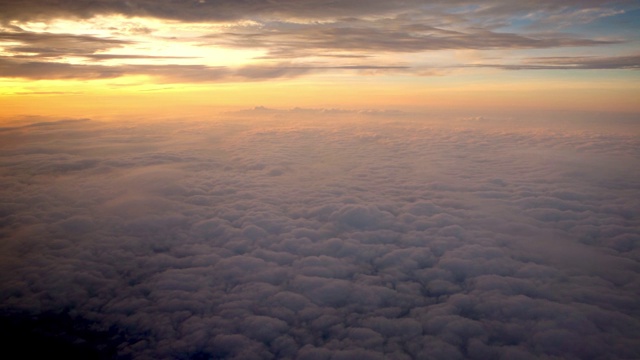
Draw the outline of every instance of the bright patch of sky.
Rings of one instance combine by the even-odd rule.
[[[186,23],[148,18],[129,18],[122,16],[110,15],[100,16],[87,20],[54,19],[48,22],[14,22],[10,24],[27,31],[39,34],[70,34],[76,36],[84,35],[107,39],[120,40],[128,43],[94,53],[100,55],[111,55],[124,56],[120,58],[107,58],[100,63],[106,65],[136,64],[148,64],[155,65],[168,64],[222,66],[245,64],[265,53],[259,49],[232,49],[209,44],[203,46],[203,37],[209,34],[227,31],[231,27],[236,28],[257,25],[249,20],[232,24]],[[78,64],[93,62],[82,57],[68,56],[61,59],[63,63]],[[13,42],[3,42],[4,47],[13,44],[20,44]],[[142,58],[153,54],[153,58]]]

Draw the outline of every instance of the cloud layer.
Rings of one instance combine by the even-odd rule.
[[[581,132],[490,131],[465,120],[444,128],[408,116],[301,109],[285,112],[258,108],[211,121],[144,124],[63,121],[2,128],[0,303],[4,326],[53,339],[115,353],[118,358],[153,359],[223,358],[236,359],[476,359],[497,358],[626,359],[640,357],[638,304],[640,259],[638,144],[637,137]]]
[[[69,0],[58,1],[52,0],[32,1],[5,1],[0,8],[5,19],[43,19],[70,16],[87,18],[99,15],[116,13],[131,16],[148,16],[185,21],[228,21],[258,17],[268,17],[308,19],[330,19],[338,17],[359,16],[367,16],[403,13],[428,9],[435,12],[454,14],[471,14],[483,17],[499,18],[509,16],[515,13],[530,12],[561,14],[579,14],[578,18],[586,22],[610,13],[601,9],[616,6],[621,7],[635,5],[632,0],[584,1],[567,1],[560,3],[551,0],[537,1],[523,1],[516,4],[506,0],[483,1],[481,5],[474,1],[450,1],[444,4],[438,1],[406,1],[395,3],[379,0],[363,2],[359,0],[348,0],[339,2],[322,0],[307,0],[303,1],[287,0],[276,1],[258,0],[238,2],[233,0],[217,1],[198,0],[179,2],[167,0],[155,1],[145,0],[133,1],[107,0],[92,1],[86,0],[73,1]]]
[[[329,71],[354,71],[361,75],[363,69],[373,69],[377,73],[398,72],[422,76],[465,68],[488,67],[513,70],[534,70],[638,69],[638,52],[632,44],[638,41],[633,25],[639,7],[632,1],[575,1],[559,3],[552,1],[524,1],[517,4],[501,0],[481,2],[459,1],[443,3],[437,1],[339,1],[107,1],[6,1],[0,4],[0,60],[2,67],[0,77],[32,79],[89,79],[142,75],[161,78],[165,82],[194,82],[193,66],[204,73],[198,81],[240,81],[295,77]],[[258,69],[259,75],[246,74],[245,66]],[[239,60],[228,52],[249,52]],[[460,55],[461,51],[475,53],[470,59]],[[532,56],[533,50],[543,51],[545,56]]]

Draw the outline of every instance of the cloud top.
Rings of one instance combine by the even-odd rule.
[[[58,121],[2,129],[1,224],[0,315],[10,329],[20,328],[30,337],[44,333],[56,341],[84,344],[90,349],[108,349],[121,358],[226,358],[341,359],[425,358],[450,359],[559,357],[581,359],[622,359],[638,357],[638,260],[638,178],[638,140],[635,136],[583,132],[498,131],[473,125],[448,127],[384,112],[296,109],[289,111],[259,108],[239,114],[228,113],[225,120],[141,124]]]

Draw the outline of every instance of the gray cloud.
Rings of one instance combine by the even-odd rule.
[[[19,59],[13,61],[37,61],[53,59],[71,56],[95,60],[126,59],[182,59],[190,57],[173,56],[134,55],[130,54],[111,54],[95,53],[102,51],[119,48],[132,44],[133,42],[119,39],[105,38],[85,35],[63,34],[29,32],[21,30],[17,32],[0,32],[0,41],[16,42],[20,45],[8,45],[4,47],[6,51],[12,53],[11,59]],[[51,64],[56,64],[52,60]]]
[[[21,32],[0,32],[0,41],[17,42],[22,43],[19,45],[12,45],[6,46],[6,50],[16,53],[36,53],[32,56],[44,57],[88,55],[96,52],[124,46],[132,42],[116,39],[103,38],[85,35],[42,33],[19,31]]]
[[[46,79],[89,79],[112,78],[118,77],[125,74],[122,68],[116,67],[97,65],[80,65],[65,63],[17,60],[10,57],[0,57],[0,76],[7,78]]]
[[[585,39],[565,34],[550,33],[546,34],[528,35],[504,32],[499,32],[481,28],[469,28],[465,30],[452,30],[420,24],[417,19],[396,18],[395,20],[383,20],[373,21],[349,20],[326,24],[301,24],[293,26],[280,23],[271,23],[238,32],[209,35],[213,43],[242,48],[262,48],[269,49],[269,57],[292,57],[319,51],[326,52],[350,51],[355,53],[370,54],[377,52],[418,52],[436,50],[461,49],[512,49],[547,48],[573,46],[590,46],[610,44],[618,41]]]
[[[321,72],[332,70],[357,71],[403,71],[408,67],[396,66],[376,66],[356,65],[334,66],[301,66],[284,63],[269,65],[250,65],[236,68],[222,67],[213,67],[202,65],[91,65],[38,61],[30,61],[26,59],[14,59],[10,57],[0,58],[0,76],[8,78],[43,79],[101,79],[114,78],[126,75],[147,75],[155,77],[160,81],[173,82],[210,82],[233,81],[256,81],[280,78],[291,78],[310,73]],[[105,56],[104,59],[120,57]]]
[[[193,359],[204,358],[354,358],[443,359],[528,358],[623,359],[639,357],[638,282],[640,255],[638,213],[638,140],[636,135],[563,131],[542,133],[519,128],[517,119],[495,131],[487,126],[499,120],[458,121],[444,127],[415,114],[371,110],[358,112],[335,109],[293,109],[286,111],[258,107],[248,112],[221,114],[217,121],[156,122],[150,125],[82,120],[52,121],[2,129],[0,165],[0,319],[0,325],[23,338],[77,345],[70,348],[101,349],[117,358]]]
[[[634,9],[632,1],[580,2],[576,1],[559,3],[551,1],[514,3],[500,0],[485,2],[457,1],[448,3],[416,1],[397,2],[352,0],[339,2],[317,1],[148,1],[82,1],[11,1],[0,3],[0,19],[5,20],[0,39],[9,58],[2,59],[2,76],[33,78],[79,78],[88,79],[117,77],[129,74],[149,74],[163,77],[165,81],[204,81],[265,79],[295,77],[315,72],[333,70],[399,71],[421,75],[440,75],[449,66],[426,70],[415,64],[393,63],[380,56],[392,53],[428,53],[432,51],[468,49],[483,50],[511,50],[577,47],[600,48],[609,45],[630,42],[629,35],[594,37],[586,33],[564,33],[563,29]],[[176,37],[174,41],[195,41],[204,46],[264,50],[265,54],[255,59],[260,64],[237,69],[214,68],[203,66],[180,66],[166,63],[181,56],[128,55],[125,47],[135,45],[129,34],[152,34],[154,30],[136,23],[134,19],[122,29],[109,29],[113,35],[124,38],[102,38],[94,35],[39,33],[26,31],[16,25],[15,21],[37,20],[46,21],[58,18],[86,18],[111,14],[169,19],[184,22],[228,23],[228,31],[195,38]],[[590,68],[594,69],[609,68],[623,69],[636,68],[632,55],[608,63],[593,59],[575,59],[576,63],[556,58],[524,64],[490,64],[481,66],[518,70],[553,68],[571,69]],[[100,60],[166,60],[164,65],[130,65],[101,67]],[[81,57],[90,65],[70,65],[65,57]],[[466,67],[464,63],[451,64],[450,68]],[[228,22],[248,19],[240,25]],[[112,54],[114,49],[122,50],[121,54]],[[549,21],[562,25],[551,27]],[[194,76],[201,71],[202,77]]]
[[[89,1],[85,0],[73,1],[69,0],[61,1],[47,0],[43,1],[4,1],[0,7],[0,12],[5,19],[47,19],[55,17],[75,17],[86,18],[102,14],[121,14],[129,16],[148,16],[186,21],[226,21],[259,17],[291,17],[321,19],[351,16],[360,16],[401,13],[427,9],[438,13],[471,15],[477,17],[496,17],[502,14],[513,14],[540,11],[556,13],[572,13],[573,8],[577,12],[584,9],[597,9],[607,6],[624,6],[635,5],[632,0],[590,1],[571,1],[560,3],[551,0],[537,1],[523,1],[516,4],[505,0],[497,0],[487,1],[480,4],[474,1],[459,0],[449,2],[445,5],[437,1],[404,1],[400,3],[391,3],[387,1],[378,0],[363,2],[359,0],[350,0],[337,2],[322,0],[306,0],[302,1],[286,0],[276,1],[256,0],[239,2],[235,1],[195,1],[176,2],[165,0],[160,1],[140,0],[135,2],[116,0]]]
[[[589,57],[543,57],[527,59],[520,64],[494,64],[477,65],[474,67],[489,67],[510,70],[569,70],[573,69],[582,70],[596,70],[619,69],[636,69],[640,68],[640,55],[633,55],[631,56],[622,56],[600,57],[593,56]]]
[[[292,16],[313,17],[342,16],[352,14],[373,14],[396,10],[396,5],[381,1],[375,1],[363,7],[361,1],[347,1],[338,3],[323,1],[303,1],[297,2],[288,0],[275,2],[262,0],[241,2],[229,1],[188,1],[179,3],[168,1],[153,1],[145,0],[133,2],[117,1],[64,1],[60,2],[50,1],[43,1],[31,3],[5,2],[1,8],[5,18],[22,19],[34,18],[39,19],[59,16],[64,17],[77,17],[86,18],[101,14],[111,14],[116,13],[131,16],[149,16],[187,21],[227,21],[256,16]]]
[[[344,65],[332,66],[320,64],[296,65],[289,63],[281,63],[243,66],[238,68],[214,67],[200,65],[103,65],[73,64],[50,61],[35,61],[30,57],[0,57],[0,76],[10,78],[41,79],[97,79],[114,78],[126,75],[148,75],[167,82],[210,82],[233,81],[256,81],[280,78],[292,78],[311,73],[331,71],[390,72],[406,72],[421,71],[408,66],[386,65]],[[508,70],[591,70],[620,69],[638,69],[640,62],[637,56],[618,56],[614,57],[545,57],[526,59],[521,64],[495,64],[461,65],[452,67],[484,67]],[[163,57],[116,54],[85,54],[80,56],[97,60],[120,59],[176,59],[182,57]],[[425,75],[433,75],[430,71]]]

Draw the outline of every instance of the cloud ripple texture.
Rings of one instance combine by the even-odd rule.
[[[408,118],[322,111],[276,113],[259,109],[210,121],[102,122],[88,120],[43,122],[0,129],[0,327],[11,348],[25,355],[38,354],[39,343],[81,358],[162,359],[640,359],[640,142],[637,136],[576,131],[520,131],[509,126],[479,127],[476,120],[444,127]],[[18,345],[19,339],[30,339],[30,347]]]

